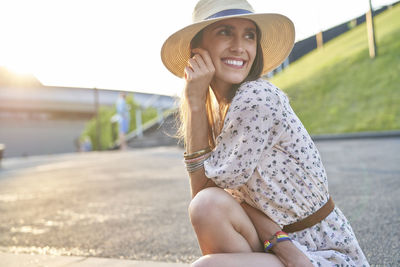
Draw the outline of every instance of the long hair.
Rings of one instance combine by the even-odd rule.
[[[224,120],[232,100],[237,90],[243,82],[255,80],[260,77],[264,66],[264,62],[261,44],[261,32],[256,24],[257,52],[252,66],[247,77],[241,83],[232,85],[232,94],[226,103],[218,103],[215,94],[210,86],[208,90],[206,100],[206,109],[208,124],[208,136],[209,146],[214,149],[215,146],[215,142],[222,129]],[[180,101],[179,119],[177,122],[179,126],[177,136],[180,140],[184,142],[184,146],[186,147],[186,137],[187,123],[186,123],[188,112],[188,103],[183,91]],[[191,40],[190,48],[192,49],[200,46],[203,34],[203,29]]]

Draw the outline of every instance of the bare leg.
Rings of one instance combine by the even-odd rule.
[[[204,255],[218,253],[247,252],[262,251],[262,247],[255,229],[251,221],[241,206],[228,193],[221,189],[216,187],[212,187],[201,190],[192,200],[189,207],[189,213],[191,221],[197,236],[200,247]]]
[[[254,266],[260,266],[261,262],[267,266],[283,266],[277,257],[273,255],[264,253],[253,253],[256,252],[262,252],[262,245],[259,239],[255,228],[250,219],[240,204],[233,199],[233,197],[222,189],[215,187],[211,187],[202,190],[194,197],[189,207],[189,213],[191,221],[197,236],[200,247],[204,256],[194,263],[193,266]]]

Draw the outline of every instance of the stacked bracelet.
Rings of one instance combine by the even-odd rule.
[[[210,156],[211,152],[208,153],[203,155],[202,155],[196,158],[190,159],[185,159],[184,162],[186,163],[190,163],[197,162],[204,159],[208,158]]]
[[[210,147],[205,149],[201,150],[190,154],[184,153],[184,162],[186,166],[187,171],[190,173],[194,172],[204,166],[204,161],[211,155],[211,151]]]
[[[208,153],[211,152],[211,148],[209,147],[206,148],[195,152],[194,152],[190,154],[188,154],[185,152],[184,151],[184,156],[185,160],[197,158],[198,157]]]
[[[277,231],[272,237],[267,240],[265,240],[264,245],[264,251],[267,252],[277,243],[285,241],[291,241],[291,240],[287,233],[286,233],[282,231]],[[276,239],[276,242],[272,242],[272,241]]]

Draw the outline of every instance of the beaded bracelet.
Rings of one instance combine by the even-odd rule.
[[[286,233],[282,231],[277,231],[272,237],[267,240],[265,240],[264,245],[264,251],[267,252],[277,243],[285,241],[291,241],[291,240],[287,233]],[[276,239],[276,241],[275,243],[271,242],[275,239]]]

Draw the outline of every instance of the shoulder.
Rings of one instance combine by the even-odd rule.
[[[279,97],[283,92],[278,88],[274,85],[268,81],[262,78],[252,81],[246,82],[244,83],[238,88],[237,95],[256,96],[274,96]]]
[[[265,105],[267,106],[276,104],[281,102],[282,98],[286,96],[284,94],[281,90],[265,79],[260,78],[256,80],[243,83],[238,89],[232,101],[232,105],[242,104],[261,105]]]

